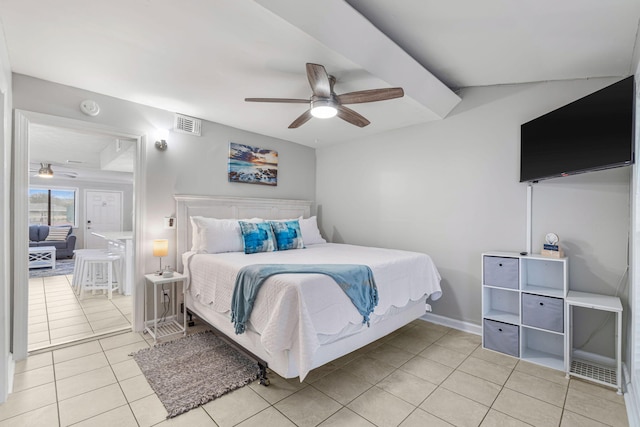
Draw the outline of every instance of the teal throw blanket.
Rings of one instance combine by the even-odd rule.
[[[236,334],[244,333],[246,323],[249,319],[256,297],[261,286],[266,279],[275,274],[291,274],[308,273],[323,274],[332,277],[351,300],[363,318],[363,322],[368,324],[370,316],[378,302],[378,293],[371,269],[367,265],[344,264],[256,264],[243,267],[239,272],[236,279],[232,300],[231,315],[231,320],[234,324]]]

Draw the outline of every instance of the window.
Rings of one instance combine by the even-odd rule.
[[[29,190],[29,224],[34,224],[54,226],[68,225],[76,228],[76,201],[77,189],[49,188],[41,188],[31,187]]]

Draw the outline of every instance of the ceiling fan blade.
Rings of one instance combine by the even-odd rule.
[[[307,76],[313,93],[316,96],[324,98],[329,98],[331,95],[331,86],[328,75],[323,65],[308,63],[306,65]]]
[[[404,97],[404,93],[403,89],[399,87],[393,88],[376,89],[357,91],[343,94],[336,97],[341,104],[352,104],[372,102]]]
[[[290,124],[288,128],[291,129],[297,128],[299,127],[308,121],[313,117],[311,114],[310,110],[307,110]]]
[[[310,103],[309,99],[302,99],[280,98],[245,98],[246,103],[247,102],[261,102],[284,103]]]
[[[338,111],[337,114],[338,117],[348,122],[361,128],[366,126],[371,123],[364,117],[358,113],[344,106],[340,105],[336,107]]]

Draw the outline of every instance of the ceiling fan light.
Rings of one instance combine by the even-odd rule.
[[[41,163],[41,166],[38,172],[38,176],[40,177],[47,178],[52,178],[53,176],[53,171],[50,164],[45,163]]]
[[[310,111],[313,116],[317,118],[330,118],[336,116],[337,110],[334,105],[330,100],[320,100],[312,102],[312,106]]]

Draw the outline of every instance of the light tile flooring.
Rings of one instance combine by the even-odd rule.
[[[29,278],[28,333],[28,347],[29,351],[55,344],[60,344],[127,327],[131,325],[132,301],[131,296],[125,296],[115,292],[111,301],[103,294],[87,295],[79,301],[71,288],[72,275],[62,275],[40,278]]]
[[[0,426],[165,426],[356,426],[550,426],[628,426],[623,398],[612,390],[577,380],[567,380],[562,373],[481,349],[480,337],[421,321],[416,321],[371,345],[311,372],[303,384],[270,374],[271,385],[265,388],[256,382],[170,420],[165,420],[166,412],[129,353],[150,345],[146,335],[132,332],[34,355],[17,364],[14,392],[0,408]]]

